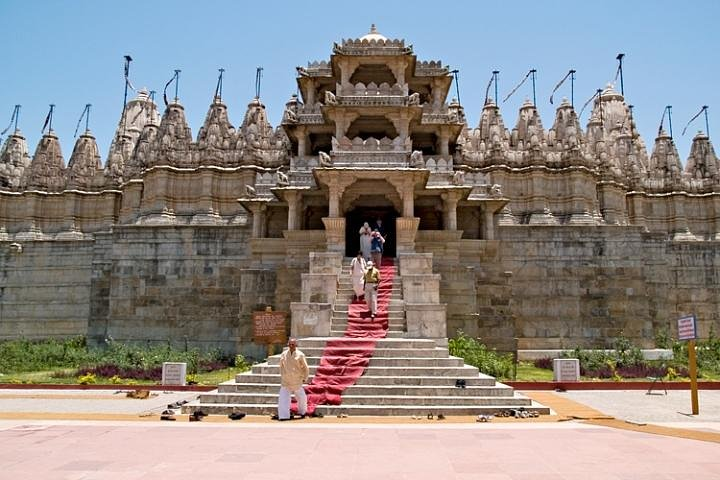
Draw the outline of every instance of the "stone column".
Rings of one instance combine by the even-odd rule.
[[[338,217],[340,208],[339,206],[341,189],[336,177],[330,181],[328,185],[329,189],[329,217]]]
[[[420,220],[418,217],[398,217],[396,220],[396,235],[397,239],[396,248],[398,254],[403,253],[413,253],[415,250],[415,240]]]
[[[307,135],[305,127],[297,127],[298,149],[298,158],[304,158],[307,154]]]
[[[447,128],[441,127],[440,131],[439,146],[439,153],[444,159],[449,159],[449,142],[450,134]]]
[[[265,204],[257,203],[250,203],[249,207],[253,215],[252,238],[263,238],[265,234],[265,217],[267,208]]]
[[[453,192],[445,192],[441,196],[444,202],[444,230],[457,230],[457,212],[458,196]]]
[[[310,85],[307,91],[308,95],[306,99],[306,104],[311,106],[315,104],[315,84],[314,80],[311,79]]]
[[[494,213],[490,210],[486,209],[483,211],[484,227],[484,238],[487,240],[494,240]]]
[[[299,192],[295,190],[285,190],[285,198],[288,204],[288,217],[287,230],[298,230],[298,216],[300,196]]]
[[[345,250],[345,235],[346,219],[343,217],[331,217],[333,216],[321,218],[325,226],[327,250],[333,252],[339,252],[344,254]]]

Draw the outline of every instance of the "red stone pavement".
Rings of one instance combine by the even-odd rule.
[[[478,479],[509,480],[529,479],[638,480],[689,479],[720,479],[720,449],[716,443],[662,436],[570,422],[546,424],[384,425],[313,425],[311,420],[300,420],[284,424],[221,423],[81,422],[0,420],[0,479],[154,479],[198,479],[221,478],[266,480],[295,478],[359,480],[372,479]]]

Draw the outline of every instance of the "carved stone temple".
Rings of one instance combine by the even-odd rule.
[[[287,100],[280,127],[270,126],[262,99],[253,98],[236,128],[221,97],[211,98],[204,124],[194,136],[177,99],[162,112],[144,90],[127,105],[104,163],[91,131],[80,135],[67,162],[54,131],[46,133],[32,153],[19,129],[7,138],[0,152],[0,339],[86,335],[93,341],[167,341],[252,355],[262,350],[253,343],[251,313],[269,306],[290,313],[293,335],[330,336],[340,273],[359,248],[359,226],[381,219],[387,232],[386,256],[393,257],[402,277],[401,336],[434,339],[440,344],[460,330],[498,348],[538,349],[602,346],[621,334],[647,347],[661,328],[672,332],[678,315],[696,313],[701,334],[720,329],[720,163],[706,132],[696,134],[684,168],[672,138],[661,130],[649,153],[623,96],[610,85],[596,98],[590,119],[583,129],[571,103],[562,101],[549,128],[544,127],[535,105],[527,101],[509,125],[493,98],[484,104],[479,125],[467,125],[463,106],[448,96],[453,76],[441,62],[419,60],[409,43],[385,38],[374,29],[363,37],[334,44],[329,59],[296,68],[299,93]]]

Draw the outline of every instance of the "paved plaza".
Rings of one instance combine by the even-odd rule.
[[[604,479],[720,479],[720,391],[700,391],[701,415],[694,417],[682,414],[690,409],[689,392],[676,391],[663,395],[645,395],[645,391],[540,392],[559,410],[567,410],[570,404],[591,413],[588,418],[616,417],[607,424],[589,423],[594,420],[571,419],[560,411],[539,420],[498,418],[488,423],[476,423],[471,416],[437,420],[402,418],[319,418],[280,423],[252,415],[234,423],[222,416],[211,416],[196,424],[178,415],[176,422],[161,422],[158,414],[172,402],[194,399],[196,392],[160,392],[146,400],[129,399],[122,391],[94,391],[0,390],[0,479],[187,479],[231,477],[235,479],[315,478],[374,479]],[[629,430],[644,422],[671,428],[642,431]],[[693,434],[705,434],[704,440],[693,439]]]

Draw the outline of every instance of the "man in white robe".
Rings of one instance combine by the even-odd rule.
[[[354,294],[354,300],[359,300],[364,293],[364,275],[366,268],[366,262],[363,256],[363,252],[359,251],[356,257],[352,259],[350,266],[350,273]]]
[[[288,349],[283,352],[280,358],[280,364],[281,388],[279,393],[278,408],[278,419],[282,421],[291,419],[290,412],[291,394],[296,396],[298,407],[298,412],[303,418],[307,411],[307,398],[302,384],[307,380],[309,373],[309,368],[305,356],[301,351],[297,349],[297,340],[291,337],[288,342]]]

